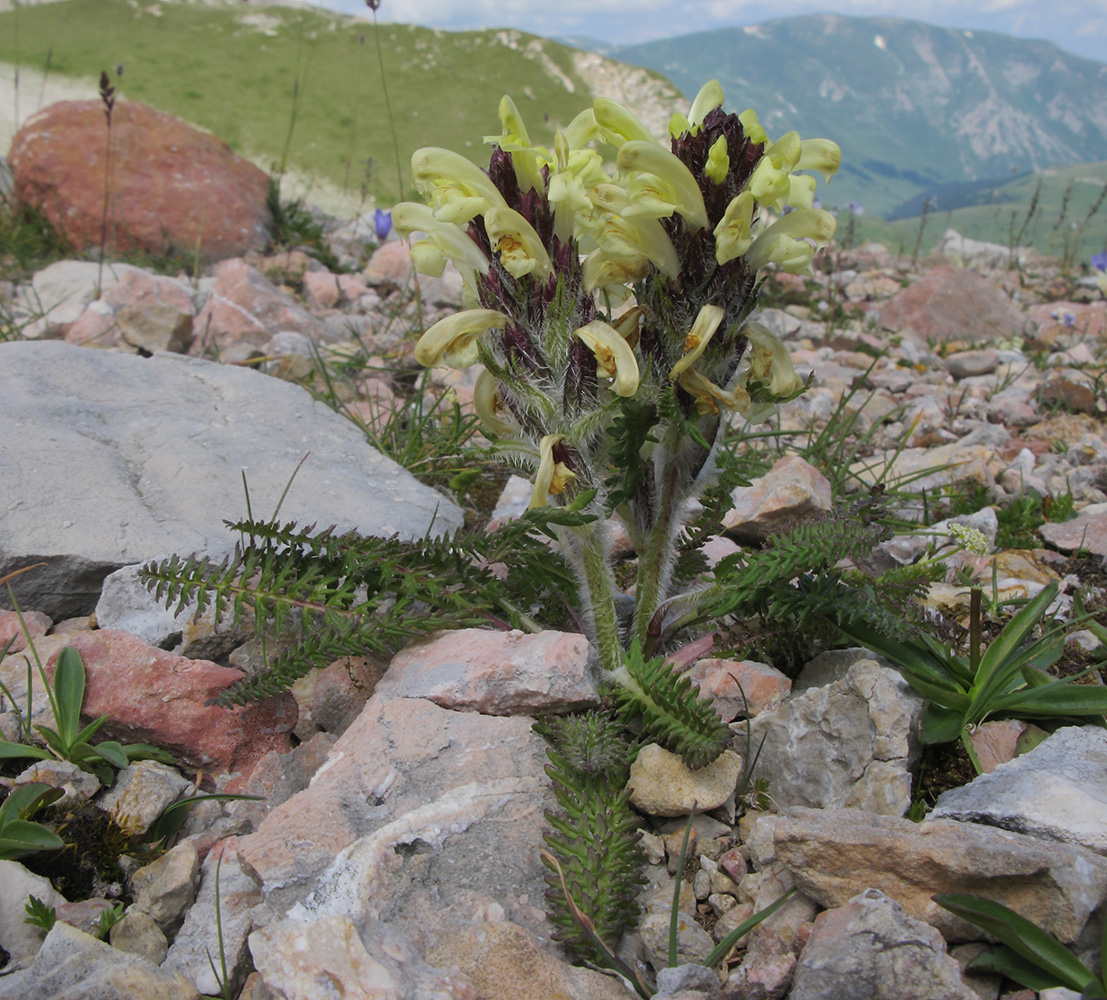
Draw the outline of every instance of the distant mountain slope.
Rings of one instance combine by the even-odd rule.
[[[843,148],[843,171],[830,190],[836,202],[862,201],[870,211],[885,212],[919,192],[951,182],[1004,177],[1062,164],[1107,159],[1107,66],[1066,53],[1053,44],[988,33],[939,28],[915,21],[820,14],[771,21],[752,27],[707,32],[615,49],[614,58],[662,72],[689,96],[708,78],[718,77],[733,108],[755,107],[772,136],[794,128],[804,135],[833,137]]]
[[[207,128],[268,169],[276,169],[286,153],[290,170],[313,179],[312,197],[336,209],[335,197],[345,189],[346,209],[357,209],[363,184],[386,204],[398,198],[397,169],[372,23],[310,7],[172,3],[155,0],[62,0],[0,13],[0,62],[43,70],[49,58],[49,76],[97,80],[100,71],[122,64],[125,73],[114,81],[122,98],[140,100]],[[551,142],[554,131],[603,94],[626,102],[661,135],[673,111],[687,104],[671,84],[657,74],[511,29],[450,33],[403,25],[381,24],[380,39],[406,194],[411,195],[409,167],[411,151],[426,145],[448,146],[486,164],[489,151],[481,137],[501,132],[496,110],[503,93],[513,94],[536,142]],[[17,93],[21,117],[37,109],[40,88],[25,86]]]

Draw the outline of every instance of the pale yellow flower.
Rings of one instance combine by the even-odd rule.
[[[420,338],[415,349],[415,358],[418,363],[428,368],[446,366],[459,369],[468,367],[479,361],[479,341],[491,329],[503,329],[509,320],[507,316],[495,310],[485,309],[473,309],[459,312],[436,322]]]
[[[549,496],[562,494],[576,476],[563,462],[554,462],[553,451],[554,446],[565,439],[563,434],[548,434],[542,438],[539,448],[540,461],[530,502],[528,506],[533,509],[547,505]]]
[[[519,430],[503,398],[501,382],[485,368],[478,376],[473,391],[473,403],[475,411],[485,427],[498,437],[507,438],[516,436]]]
[[[756,237],[746,254],[746,261],[753,269],[758,269],[770,263],[778,263],[788,273],[809,273],[811,261],[817,249],[827,246],[833,238],[836,228],[836,219],[828,212],[816,209],[797,209],[776,221]]]
[[[625,142],[633,140],[657,143],[648,128],[635,116],[621,105],[611,99],[601,97],[594,99],[593,106],[594,117],[603,139],[621,147]]]
[[[597,363],[597,373],[599,377],[613,379],[612,390],[618,395],[624,397],[634,396],[639,384],[639,371],[634,352],[623,335],[616,328],[601,320],[595,320],[574,331],[574,335],[582,341],[592,351]]]
[[[719,306],[707,304],[701,308],[685,340],[684,348],[685,352],[672,368],[669,375],[670,380],[675,380],[698,360],[710,340],[725,318],[725,311]]]
[[[619,150],[617,161],[618,169],[629,176],[627,188],[631,204],[621,213],[627,217],[667,218],[677,211],[694,231],[708,227],[707,213],[697,181],[691,172],[677,156],[654,141],[629,140]]]
[[[722,219],[714,230],[716,245],[716,258],[719,265],[724,264],[746,253],[753,241],[752,228],[753,213],[756,203],[752,194],[748,191],[743,191],[730,201]]]
[[[712,145],[709,151],[704,173],[717,185],[722,185],[728,176],[730,165],[727,138],[721,134]]]
[[[489,209],[484,216],[485,229],[493,250],[498,253],[505,269],[517,279],[529,274],[543,279],[553,272],[552,264],[539,236],[529,222],[519,212],[505,206],[498,206]]]
[[[497,144],[501,149],[512,154],[512,163],[521,192],[532,190],[543,192],[544,186],[541,171],[542,166],[552,160],[549,150],[539,146],[532,146],[526,126],[511,96],[504,95],[497,110],[502,126],[501,136],[484,136],[484,142]]]
[[[749,367],[746,385],[750,379],[760,382],[769,381],[768,389],[772,396],[779,400],[791,399],[804,388],[804,381],[795,370],[786,347],[778,337],[761,324],[750,321],[741,331],[750,342]]]
[[[458,153],[437,147],[426,147],[416,151],[412,157],[412,174],[414,183],[418,191],[429,198],[436,217],[442,221],[464,225],[493,206],[506,204],[498,189],[481,169]]]
[[[728,409],[741,412],[748,408],[750,404],[749,395],[743,386],[737,385],[729,391],[721,388],[709,380],[693,367],[680,373],[677,381],[680,386],[693,397],[697,411],[700,415],[714,415],[720,413],[720,404]]]

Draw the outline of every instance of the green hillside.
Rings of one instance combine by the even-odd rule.
[[[885,244],[891,251],[912,254],[922,228],[921,254],[929,252],[949,228],[971,238],[1003,245],[1031,246],[1045,254],[1065,259],[1076,266],[1088,263],[1092,254],[1107,250],[1107,161],[1052,169],[1014,180],[990,189],[988,203],[956,207],[943,204],[942,198],[925,217],[918,214],[891,222],[865,214],[854,222],[854,244],[870,240]],[[844,237],[849,216],[839,215],[839,235]]]
[[[211,130],[240,152],[271,168],[280,163],[287,142],[289,165],[357,198],[368,169],[370,193],[391,204],[398,196],[396,159],[383,91],[373,23],[311,8],[192,5],[141,0],[67,0],[0,13],[0,60],[41,70],[49,64],[49,73],[96,78],[102,70],[122,64],[125,73],[116,83],[122,98],[143,101]],[[512,93],[537,141],[550,141],[555,128],[592,103],[593,93],[576,66],[582,54],[550,41],[514,31],[444,32],[387,23],[380,28],[381,51],[406,185],[411,151],[425,145],[448,146],[487,163],[488,148],[480,137],[501,131],[496,111],[501,95]],[[651,72],[652,89],[672,103],[680,100],[672,86]]]

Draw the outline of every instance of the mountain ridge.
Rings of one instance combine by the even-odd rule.
[[[775,20],[744,28],[718,30],[614,49],[612,57],[661,72],[689,97],[706,77],[718,77],[734,106],[753,106],[772,137],[794,128],[804,136],[827,136],[843,146],[843,169],[835,198],[864,202],[883,213],[934,185],[995,179],[1070,163],[1107,159],[1107,65],[1067,53],[1053,43],[964,29],[947,29],[908,19],[816,14]]]

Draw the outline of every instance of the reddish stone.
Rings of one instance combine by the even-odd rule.
[[[136,102],[117,102],[112,117],[107,246],[112,253],[135,250],[158,254],[170,252],[220,259],[266,245],[271,218],[267,206],[269,178],[262,170],[233,153],[225,142],[165,113]],[[17,199],[40,210],[59,233],[79,250],[100,245],[109,136],[102,103],[95,100],[62,102],[49,106],[28,120],[14,138],[9,156]]]
[[[289,752],[291,732],[297,720],[296,700],[288,693],[244,706],[225,708],[206,704],[244,674],[205,660],[192,660],[152,647],[129,633],[111,629],[73,634],[68,641],[82,656],[88,681],[82,715],[89,718],[109,716],[101,732],[126,743],[147,742],[163,747],[188,764],[214,773],[248,771],[269,751]],[[51,677],[57,658],[56,652],[46,664]]]
[[[971,270],[940,265],[889,300],[878,312],[880,326],[896,332],[910,332],[922,342],[944,342],[952,340],[989,343],[1033,331],[1035,324],[1003,291]]]
[[[278,331],[295,331],[318,341],[323,335],[323,326],[286,292],[273,284],[258,270],[239,258],[222,261],[218,267],[214,286],[208,301],[193,324],[197,334],[191,350],[194,354],[212,348],[217,349],[226,361],[237,362],[250,356],[251,349],[264,347]]]
[[[791,681],[782,673],[769,665],[749,660],[723,659],[703,659],[694,663],[687,676],[698,686],[701,695],[712,699],[712,705],[723,721],[729,722],[740,716],[754,717],[764,711],[777,709],[791,691]]]
[[[178,281],[168,277],[153,275],[140,271],[128,271],[121,280],[90,305],[64,335],[69,343],[81,345],[91,342],[100,347],[129,347],[153,352],[160,350],[183,352],[187,350],[192,340],[194,312],[190,296]]]
[[[1107,302],[1078,303],[1066,301],[1057,301],[1038,304],[1028,307],[1028,314],[1040,327],[1037,339],[1051,345],[1061,336],[1074,335],[1091,340],[1102,339],[1107,333]]]
[[[53,623],[49,617],[39,612],[23,612],[21,623],[18,612],[0,609],[0,652],[11,641],[8,653],[17,653],[27,648],[27,632],[33,642],[44,635]]]

